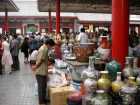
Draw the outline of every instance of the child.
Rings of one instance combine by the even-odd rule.
[[[36,63],[37,56],[38,54],[38,50],[37,49],[35,50],[31,53],[30,59],[30,63],[31,65],[35,65]]]
[[[32,66],[36,64],[37,54],[38,56],[38,50],[37,49],[35,50],[31,53],[30,60],[31,67]],[[35,86],[34,95],[37,96],[38,94],[38,86],[36,80],[35,82]]]
[[[21,46],[21,50],[24,54],[24,62],[25,64],[28,63],[28,58],[29,54],[28,49],[29,51],[29,45],[28,40],[29,40],[26,36]]]

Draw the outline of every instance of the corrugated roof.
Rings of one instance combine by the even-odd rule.
[[[37,0],[13,0],[15,3],[19,8],[19,12],[13,12],[9,13],[9,16],[48,16],[48,13],[46,12],[39,12],[37,6]],[[76,17],[81,21],[110,21],[112,20],[111,15],[112,14],[96,13],[61,13],[61,16],[65,16]],[[140,15],[131,15],[130,18],[131,21],[140,21]],[[4,13],[0,13],[0,16],[4,16]],[[55,14],[53,11],[52,16],[55,16]]]
[[[14,0],[14,1],[19,8],[19,12],[13,12],[9,13],[9,16],[48,16],[48,13],[46,12],[39,12],[37,8],[37,1],[35,0]],[[60,15],[65,16],[74,16],[74,13],[63,13]],[[55,13],[52,13],[52,16],[55,16]],[[1,16],[5,14],[1,13],[0,16],[1,14]]]

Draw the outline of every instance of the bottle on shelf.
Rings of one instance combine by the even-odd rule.
[[[89,59],[89,63],[88,68],[83,71],[81,75],[81,78],[84,80],[88,78],[89,77],[92,79],[97,80],[99,76],[99,72],[95,69],[94,65],[95,57],[94,56],[90,56]]]
[[[115,80],[117,76],[117,72],[120,72],[121,71],[121,67],[119,63],[115,60],[112,60],[112,61],[106,64],[106,69],[108,70],[110,79],[113,81]]]
[[[98,90],[96,91],[96,95],[97,96],[93,97],[92,101],[92,105],[112,105],[112,99],[108,93],[103,90]]]
[[[115,81],[113,82],[112,83],[112,96],[113,102],[112,100],[113,105],[122,105],[122,99],[119,94],[124,84],[121,78],[121,72],[117,72],[117,76]]]
[[[125,64],[126,64],[124,69],[123,70],[122,74],[123,72],[123,76],[125,81],[129,78],[127,77],[133,77],[134,76],[133,67],[133,57],[126,57],[126,61]]]
[[[137,74],[139,74],[136,80],[138,90],[137,88],[137,94],[136,97],[137,95],[136,100],[136,105],[139,105],[140,101],[140,72]]]
[[[121,78],[121,72],[117,72],[117,77],[115,81],[113,82],[112,83],[112,90],[113,92],[117,92],[118,93],[121,89],[124,84]]]
[[[134,58],[133,63],[133,67],[134,77],[136,77],[137,78],[139,74],[140,70],[140,68],[138,66],[138,58]]]
[[[108,75],[108,71],[102,71],[100,72],[101,74],[101,78],[97,81],[98,89],[103,90],[108,92],[109,90],[110,92],[111,86],[111,82]]]
[[[122,97],[122,104],[125,105],[135,105],[136,101],[137,89],[136,80],[135,82],[135,77],[129,77],[127,81],[127,84],[123,86],[120,92],[120,96]]]
[[[107,61],[105,60],[109,60],[111,53],[110,55],[111,51],[111,49],[110,51],[111,47],[110,44],[108,38],[109,40],[109,36],[100,36],[100,44],[97,50],[98,50],[98,52],[100,55],[101,59]]]

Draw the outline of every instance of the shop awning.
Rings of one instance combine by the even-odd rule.
[[[0,0],[0,12],[4,12],[6,10],[9,12],[18,12],[19,9],[18,8],[12,0]]]
[[[113,0],[61,0],[61,12],[70,12],[91,13],[111,13],[111,3],[112,5],[111,1]],[[40,12],[48,12],[49,9],[51,9],[51,11],[55,12],[56,8],[55,3],[56,0],[38,0],[38,8]],[[131,5],[130,10],[131,14],[140,14],[140,1],[138,0],[129,0],[130,2],[130,7]]]

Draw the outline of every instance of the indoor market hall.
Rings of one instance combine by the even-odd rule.
[[[0,105],[140,105],[140,0],[0,0]]]

